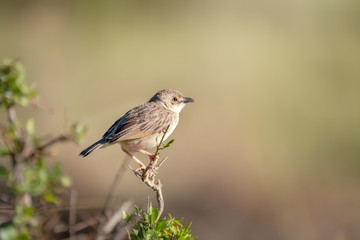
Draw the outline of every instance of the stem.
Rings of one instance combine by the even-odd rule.
[[[164,132],[164,133],[159,144],[158,144],[154,155],[157,156],[158,155],[160,150],[161,150],[161,145],[164,140],[166,134],[170,126],[169,124],[168,126]]]
[[[161,145],[170,126],[171,125],[169,125],[164,132],[163,136],[162,136],[161,140],[157,146],[156,150],[154,155],[155,155],[154,161],[153,162],[152,160],[143,173],[142,176],[139,176],[144,183],[149,187],[156,193],[156,197],[159,207],[159,213],[157,218],[156,220],[157,222],[160,218],[164,209],[164,200],[162,192],[162,185],[159,179],[155,184],[155,177],[157,169],[159,168],[166,158],[157,165],[156,166],[157,158],[158,154],[159,156],[159,152],[162,148]]]
[[[68,140],[72,139],[72,136],[68,134],[62,134],[50,140],[46,143],[39,147],[37,150],[42,151],[47,148],[59,142],[67,141]]]
[[[16,105],[12,104],[9,104],[6,108],[7,116],[10,126],[14,128],[15,140],[16,143],[14,144],[18,144],[20,141],[20,135],[18,130],[15,125],[15,124],[17,120],[16,112],[14,106]],[[18,154],[15,153],[13,148],[11,151],[11,160],[13,168],[15,168],[18,161]]]
[[[69,134],[62,134],[50,140],[41,146],[33,150],[25,159],[28,160],[34,158],[37,154],[42,152],[46,149],[59,142],[63,142],[72,139],[72,136]]]
[[[77,200],[77,193],[75,190],[71,190],[70,193],[70,199],[69,216],[69,230],[70,240],[74,240],[76,239],[75,234],[76,236],[76,231],[75,226],[76,222],[77,206],[76,208]]]
[[[17,120],[16,112],[14,108],[15,105],[14,104],[10,104],[6,107],[8,120],[9,121],[12,126]]]
[[[125,159],[120,166],[114,178],[107,195],[102,212],[102,215],[105,216],[106,211],[110,203],[114,196],[114,190],[118,183],[124,175],[124,173],[126,170],[126,168],[128,162],[126,157]]]

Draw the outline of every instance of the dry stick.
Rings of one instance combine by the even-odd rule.
[[[155,154],[155,158],[159,155],[159,151],[164,148],[161,148],[161,145],[164,140],[166,134],[170,126],[169,124],[168,126],[164,132],[164,133],[159,144],[157,146]]]
[[[16,112],[14,107],[16,106],[13,104],[9,104],[11,105],[7,106],[6,110],[7,112],[8,122],[9,120],[10,124],[15,124],[17,120]],[[19,137],[18,135],[17,137]]]
[[[71,190],[70,193],[70,200],[69,217],[69,232],[70,238],[71,240],[75,239],[76,229],[74,228],[76,223],[76,219],[77,213],[76,215],[77,205],[76,207],[77,199],[77,193],[75,190]]]
[[[104,206],[102,211],[102,215],[105,216],[106,211],[110,203],[114,196],[114,190],[116,186],[121,179],[124,175],[125,170],[127,169],[126,167],[128,160],[129,159],[125,157],[125,158],[117,172],[117,173],[111,185],[105,201]]]
[[[152,160],[143,173],[140,177],[144,183],[148,186],[154,191],[155,191],[157,200],[159,207],[159,212],[158,216],[156,220],[157,221],[159,220],[164,209],[164,201],[162,191],[162,185],[159,179],[158,179],[156,184],[155,182],[155,177],[157,169],[159,168],[166,159],[166,158],[157,165],[156,166],[158,156],[161,149],[161,145],[170,126],[170,124],[165,131],[157,147],[156,151],[154,155],[154,160],[153,162]]]
[[[105,227],[108,221],[105,221],[106,217],[106,212],[111,202],[114,197],[114,190],[117,185],[121,179],[124,175],[124,173],[127,168],[128,159],[126,156],[125,158],[117,172],[113,180],[107,195],[102,212],[99,224],[98,231],[96,238],[97,240],[101,240],[104,239],[105,232],[103,230],[105,224]]]
[[[11,158],[15,180],[16,182],[21,183],[24,181],[24,177],[23,172],[24,168],[23,163],[24,160],[23,155],[22,157],[25,148],[28,144],[24,138],[22,137],[21,133],[17,127],[16,126],[17,120],[18,122],[15,108],[15,104],[11,104],[6,108],[8,120],[11,126],[14,126],[15,139],[16,143],[20,145],[22,150],[18,153],[12,151],[11,154]],[[32,199],[31,195],[27,192],[25,192],[18,197],[18,201],[25,205],[26,206],[31,206],[32,204]]]
[[[41,146],[35,149],[26,157],[26,160],[29,160],[33,158],[38,154],[42,152],[46,149],[55,144],[59,142],[62,142],[72,140],[73,138],[71,134],[60,134],[60,135],[52,139],[45,143]]]
[[[129,210],[132,205],[132,202],[130,201],[126,201],[115,211],[104,226],[103,228],[103,232],[104,234],[108,234],[112,232],[116,225],[122,221],[123,221],[123,211],[125,211]]]

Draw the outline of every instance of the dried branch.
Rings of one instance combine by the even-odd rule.
[[[158,164],[157,165],[157,161],[159,158],[159,151],[163,149],[161,146],[164,140],[166,134],[170,126],[170,124],[165,131],[160,141],[157,146],[154,156],[154,160],[149,162],[150,163],[142,173],[141,175],[137,172],[133,170],[136,176],[138,177],[149,187],[156,193],[156,197],[159,207],[159,212],[158,216],[156,220],[157,221],[159,220],[164,209],[164,201],[162,191],[162,185],[159,179],[156,181],[155,177],[159,168],[167,158],[167,157]]]
[[[76,223],[77,207],[77,193],[75,190],[71,190],[70,193],[70,200],[69,217],[69,231],[70,239],[72,240],[76,239],[75,235],[76,233],[76,229],[74,228]]]
[[[105,223],[100,223],[99,230],[97,235],[95,239],[98,240],[102,240],[107,239],[106,236],[112,232],[118,224],[124,221],[122,217],[123,211],[127,211],[132,205],[133,204],[129,201],[125,201],[127,202],[122,203],[119,208],[115,211],[113,213],[110,217],[109,220]]]
[[[60,135],[52,139],[40,146],[33,150],[25,159],[25,160],[29,160],[37,156],[42,155],[43,152],[47,149],[53,145],[58,143],[61,142],[69,141],[73,140],[73,136],[70,134],[60,134]]]
[[[107,195],[102,212],[102,215],[106,216],[106,212],[111,202],[114,197],[114,190],[117,185],[123,176],[127,168],[126,167],[129,159],[125,158],[117,172],[114,178]]]
[[[125,211],[129,210],[132,205],[132,202],[130,201],[126,201],[115,211],[109,219],[109,221],[104,225],[103,229],[103,233],[108,234],[112,232],[117,224],[122,221],[123,221],[123,211]]]
[[[16,123],[17,119],[15,108],[14,109],[15,105],[13,104],[11,104],[6,107],[7,117],[10,124],[12,125]]]

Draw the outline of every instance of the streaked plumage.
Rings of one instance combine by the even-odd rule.
[[[132,152],[140,152],[150,157],[151,161],[154,157],[152,154],[146,151],[157,145],[167,128],[169,127],[164,138],[164,140],[171,134],[178,124],[179,118],[179,114],[185,105],[186,103],[195,101],[191,98],[185,97],[178,91],[169,89],[163,89],[155,94],[149,101],[130,110],[113,124],[105,133],[101,139],[81,152],[80,155],[84,157],[99,148],[116,143],[119,143],[124,151],[131,157],[138,162],[141,167],[145,166],[130,153]]]

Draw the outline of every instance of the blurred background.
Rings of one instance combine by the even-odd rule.
[[[38,131],[44,134],[50,131],[55,135],[75,121],[86,124],[89,130],[81,146],[69,144],[59,149],[54,161],[62,161],[65,170],[73,179],[82,206],[102,207],[108,189],[125,156],[119,147],[114,146],[95,153],[84,159],[77,157],[81,150],[98,139],[115,120],[131,108],[146,101],[157,91],[164,88],[174,88],[197,101],[184,109],[178,127],[172,136],[176,142],[161,154],[169,157],[160,170],[159,177],[164,185],[165,213],[185,218],[184,223],[193,222],[192,233],[201,239],[292,240],[332,239],[337,240],[360,239],[360,1],[299,0],[253,1],[248,0],[146,1],[142,0],[114,1],[14,1],[1,1],[0,14],[0,57],[20,58],[27,69],[27,79],[41,92],[41,100],[50,110],[20,110],[22,117],[35,116]],[[149,195],[154,202],[153,193],[128,170],[117,188],[118,203],[129,198],[140,206],[145,206]]]

